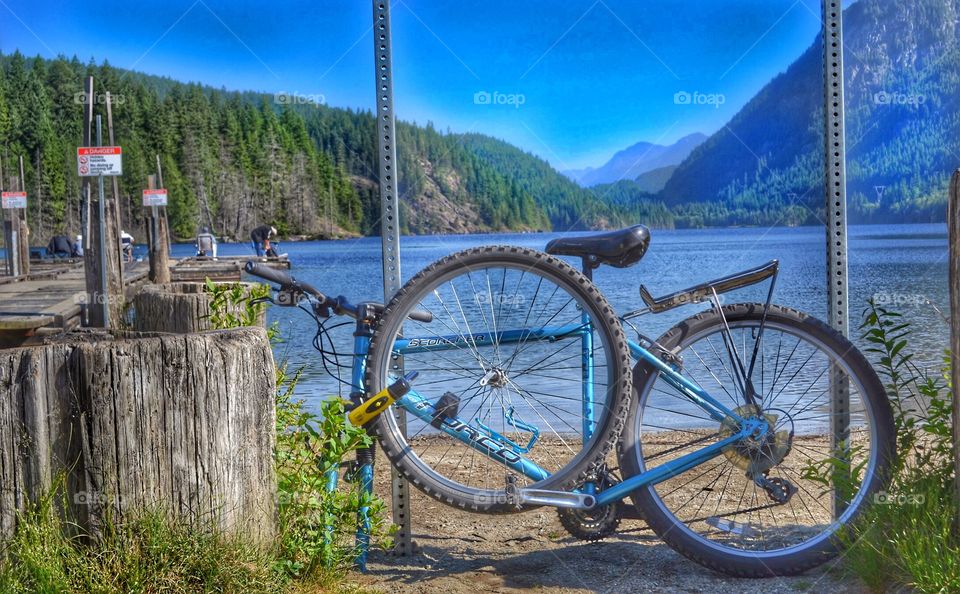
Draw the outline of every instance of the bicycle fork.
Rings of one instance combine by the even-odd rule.
[[[365,393],[363,389],[367,355],[372,334],[372,325],[368,320],[358,318],[354,338],[354,346],[351,377],[350,410],[348,417],[356,427],[365,424],[354,421],[356,414],[361,411]],[[365,503],[372,493],[374,468],[375,451],[371,446],[357,449],[354,464],[345,480],[358,482],[362,499]],[[371,522],[368,505],[362,505],[357,511],[357,524],[355,540],[355,564],[360,571],[365,571],[370,540]],[[324,515],[324,548],[331,551],[334,544],[334,518],[329,514]],[[336,467],[326,472],[325,490],[330,494],[338,488],[340,468]]]

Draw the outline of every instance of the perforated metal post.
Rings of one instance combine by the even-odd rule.
[[[842,0],[823,0],[823,25],[825,100],[825,196],[826,216],[828,319],[830,325],[844,335],[848,335],[848,280],[846,191],[845,166],[846,162],[844,102]],[[849,379],[838,366],[832,366],[830,373],[831,411],[832,425],[831,448],[842,460],[847,458],[839,454],[848,449],[850,415],[849,410]],[[843,513],[844,503],[834,496],[834,516]],[[846,480],[841,476],[834,476],[834,482]]]
[[[379,149],[379,172],[381,207],[381,228],[383,279],[385,301],[389,301],[400,287],[399,215],[397,202],[395,126],[393,95],[389,0],[374,0],[373,7],[378,145]],[[394,553],[403,556],[413,553],[409,504],[409,486],[396,470],[392,468],[392,501],[393,521],[399,527],[395,537]],[[398,425],[402,432],[406,430],[405,412],[394,406]],[[402,360],[396,362],[402,371]]]

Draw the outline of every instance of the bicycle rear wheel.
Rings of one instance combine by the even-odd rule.
[[[579,272],[559,259],[540,252],[516,247],[497,246],[471,249],[448,256],[421,271],[398,292],[383,314],[371,344],[366,385],[369,395],[379,391],[396,377],[402,354],[404,372],[419,371],[411,396],[422,404],[408,412],[406,428],[389,411],[379,416],[375,429],[388,458],[415,486],[443,502],[477,512],[515,512],[504,494],[507,476],[515,476],[518,486],[568,490],[606,456],[618,439],[631,396],[629,354],[619,320],[600,292]],[[428,311],[433,319],[428,323],[409,319],[414,310]]]
[[[748,577],[798,574],[825,561],[838,552],[837,533],[854,520],[878,489],[882,488],[895,447],[892,415],[882,384],[865,358],[847,339],[818,320],[786,307],[770,306],[758,345],[757,341],[763,317],[762,304],[736,304],[702,312],[671,329],[656,342],[681,366],[683,375],[743,418],[766,418],[775,432],[761,440],[746,438],[725,449],[721,455],[658,484],[636,490],[630,497],[658,535],[680,553],[719,572]],[[620,463],[627,478],[671,462],[731,435],[735,425],[729,418],[718,422],[678,393],[650,364],[639,362],[633,373],[638,397],[624,432]],[[734,360],[740,358],[747,369],[756,343],[757,354],[751,385],[738,381]],[[846,392],[847,408],[833,402],[833,385]],[[755,404],[747,404],[743,386],[754,395]]]

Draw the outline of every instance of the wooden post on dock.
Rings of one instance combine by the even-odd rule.
[[[29,237],[30,233],[27,223],[27,209],[23,209],[23,218],[19,216],[19,209],[11,209],[16,213],[18,228],[18,238],[17,248],[19,251],[19,274],[26,277],[30,272],[30,241]],[[26,188],[23,160],[23,156],[19,155],[19,184],[18,191],[25,192]]]
[[[170,282],[168,228],[166,214],[166,207],[152,206],[150,220],[148,227],[149,239],[149,258],[150,270],[149,277],[152,283],[165,284]],[[159,155],[156,155],[157,174],[148,176],[148,189],[162,189],[162,175]]]
[[[122,223],[120,205],[120,194],[117,176],[111,176],[112,188],[112,199],[107,202],[107,207],[110,214],[107,220],[112,220],[114,226],[112,230],[117,239],[116,245],[121,281],[123,277],[124,260],[122,246],[120,241],[122,229]],[[116,146],[114,136],[114,131],[112,115],[112,109],[111,92],[105,92],[107,120],[108,136],[110,146]]]
[[[119,236],[117,231],[116,208],[109,206],[103,191],[103,180],[101,175],[98,181],[98,197],[97,208],[93,208],[89,179],[84,178],[86,205],[86,221],[84,229],[84,260],[87,301],[87,325],[92,327],[111,328],[121,328],[124,305]],[[84,146],[92,146],[93,78],[88,76],[84,124]],[[102,139],[99,116],[97,116],[96,145],[102,145]]]
[[[12,231],[16,228],[12,225],[13,209],[4,209],[3,234],[3,238],[5,250],[4,267],[6,274],[10,276],[17,276],[18,272],[17,260],[19,255],[19,250],[14,247],[16,234]],[[0,160],[0,192],[5,190],[2,163]]]
[[[949,239],[949,267],[951,342],[952,418],[954,466],[955,467],[954,520],[955,534],[960,535],[960,471],[955,469],[960,469],[960,168],[953,175],[950,186],[947,215]]]
[[[24,251],[21,247],[25,240],[22,235],[22,229],[18,208],[5,209],[5,218],[3,226],[3,231],[5,250],[5,267],[8,275],[14,277],[25,274],[23,267],[23,255]],[[20,178],[11,178],[14,191],[18,191],[22,174]],[[2,179],[2,168],[0,168],[0,191],[4,190]],[[29,248],[26,249],[27,255],[29,257]]]

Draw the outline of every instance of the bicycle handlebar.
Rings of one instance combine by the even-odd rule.
[[[335,299],[330,299],[318,290],[306,282],[300,281],[288,273],[253,261],[248,261],[244,268],[247,273],[277,284],[284,290],[295,289],[315,296],[321,304],[333,308],[335,312],[357,318],[357,307],[349,304],[342,296]],[[432,321],[432,313],[415,310],[409,313],[408,317],[413,320],[428,323]],[[384,306],[378,305],[381,311]]]
[[[248,261],[245,266],[245,271],[250,274],[279,285],[284,289],[288,289],[292,288],[299,289],[316,297],[322,302],[326,301],[326,296],[311,285],[303,281],[299,281],[294,277],[286,272],[258,263],[252,261]]]

